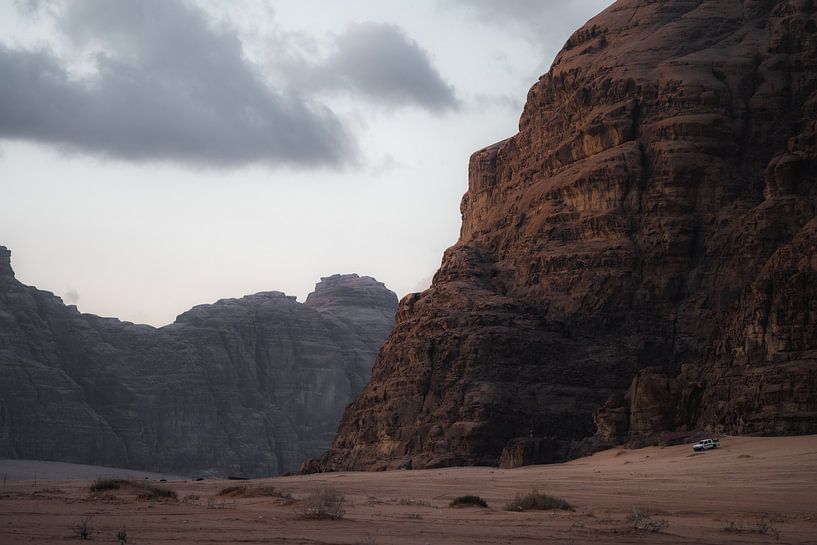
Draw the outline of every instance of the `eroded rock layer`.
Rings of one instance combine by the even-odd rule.
[[[705,429],[733,433],[815,433],[817,429],[817,236],[815,181],[817,149],[817,15],[813,0],[620,0],[574,34],[545,75],[531,88],[516,136],[475,153],[470,161],[469,188],[462,201],[462,227],[459,242],[448,251],[430,289],[400,302],[396,327],[375,365],[371,382],[346,412],[331,451],[304,466],[304,471],[432,467],[457,464],[513,464],[574,456],[590,436],[613,442],[666,430]]]
[[[173,324],[158,329],[80,313],[52,294],[23,285],[14,278],[8,249],[0,246],[0,457],[39,459],[189,473],[267,475],[296,470],[302,461],[328,448],[344,407],[366,383],[376,354],[392,327],[398,298],[382,284],[369,277],[338,275],[322,279],[304,305],[280,292],[269,292],[198,306],[180,315]]]

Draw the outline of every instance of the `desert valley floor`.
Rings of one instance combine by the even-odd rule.
[[[817,544],[817,436],[777,438],[723,438],[722,449],[694,455],[688,445],[631,450],[615,449],[564,464],[505,470],[493,468],[465,468],[377,473],[343,473],[285,477],[238,483],[250,487],[271,486],[294,497],[294,502],[272,497],[218,497],[217,493],[235,481],[170,481],[162,484],[174,489],[183,500],[170,502],[138,500],[135,492],[119,490],[93,495],[87,490],[92,481],[9,481],[0,492],[0,544],[59,543],[78,540],[72,527],[90,515],[91,541],[116,543],[116,532],[125,525],[129,544],[274,543],[299,545],[318,544],[436,545],[522,543],[538,544],[633,543],[812,543]],[[308,520],[303,517],[302,498],[323,487],[332,487],[346,496],[346,514],[342,520]],[[534,489],[567,499],[576,510],[511,512],[502,509],[516,495]],[[454,497],[473,493],[487,500],[488,508],[450,508],[449,503]],[[633,528],[632,516],[637,511],[643,520],[666,521],[667,526],[658,533]],[[10,466],[13,462],[0,462],[0,473]]]

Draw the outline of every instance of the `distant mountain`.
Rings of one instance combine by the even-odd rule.
[[[267,292],[196,307],[180,315],[174,323],[158,329],[78,312],[53,294],[23,285],[15,279],[8,250],[0,245],[0,457],[37,459],[189,473],[268,475],[296,470],[303,460],[328,448],[344,407],[366,384],[376,353],[392,329],[397,302],[395,294],[373,278],[341,274],[322,279],[304,304],[279,292]]]
[[[572,35],[550,69],[530,89],[516,136],[476,152],[471,158],[468,190],[461,203],[462,227],[458,243],[448,250],[429,290],[402,299],[394,331],[378,357],[370,383],[345,413],[331,452],[303,467],[307,471],[540,463],[575,457],[600,442],[639,441],[665,431],[705,430],[733,434],[817,434],[817,6],[809,0],[619,0]]]

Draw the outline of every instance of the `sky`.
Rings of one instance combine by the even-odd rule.
[[[467,161],[472,152],[515,134],[527,91],[546,70],[570,34],[611,2],[607,0],[351,0],[241,0],[0,0],[0,243],[12,249],[12,263],[18,280],[54,293],[82,311],[161,327],[194,305],[261,291],[283,291],[303,301],[322,276],[352,272],[377,278],[400,296],[427,288],[445,249],[457,241],[460,224],[459,202],[467,187]]]

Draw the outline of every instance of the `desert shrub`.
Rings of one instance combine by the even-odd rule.
[[[116,537],[116,539],[118,543],[118,545],[123,545],[127,543],[127,530],[125,526],[123,526],[123,528],[117,532]]]
[[[759,519],[753,527],[754,532],[759,534],[768,535],[775,535],[779,540],[780,532],[776,528],[772,526],[770,522],[765,519]]]
[[[475,495],[465,495],[453,499],[448,506],[453,507],[476,506],[486,508],[489,507],[488,506],[486,501],[480,497]]]
[[[253,489],[256,495],[264,497],[274,497],[283,499],[288,500],[293,500],[292,494],[279,490],[272,486],[261,486]]]
[[[72,528],[77,538],[84,540],[88,540],[93,533],[93,531],[90,525],[90,522],[93,517],[89,515],[84,518],[76,525]]]
[[[764,535],[772,535],[779,539],[780,537],[780,531],[770,524],[772,523],[765,518],[760,518],[754,524],[738,526],[734,521],[728,521],[726,525],[724,526],[723,531],[733,533],[752,533]]]
[[[37,490],[33,493],[36,495],[41,494],[54,494],[61,495],[65,494],[65,491],[61,489],[57,488],[45,488],[43,489]]]
[[[142,488],[142,491],[136,496],[140,499],[147,500],[164,500],[177,499],[178,497],[177,493],[173,490],[164,486],[147,483],[141,484],[134,482],[132,486]]]
[[[732,532],[736,533],[741,531],[741,528],[733,521],[728,521],[725,525],[722,530],[725,532]]]
[[[657,533],[662,531],[669,526],[669,522],[665,519],[656,519],[645,513],[637,509],[635,509],[630,517],[630,520],[634,529],[642,531]]]
[[[345,514],[344,503],[345,505],[345,497],[337,491],[329,488],[324,488],[307,496],[303,502],[303,514],[305,518],[316,519],[341,519]]]
[[[234,498],[245,497],[274,497],[289,500],[293,499],[291,494],[279,490],[272,486],[264,486],[252,487],[244,485],[228,486],[220,490],[216,495],[220,497],[230,497]]]
[[[96,493],[115,490],[128,489],[138,491],[136,498],[150,500],[160,500],[177,499],[177,493],[173,490],[164,486],[153,484],[146,481],[142,481],[119,479],[98,479],[89,488],[92,493]]]
[[[235,502],[228,503],[224,500],[218,501],[213,498],[207,498],[207,509],[237,509],[237,503]]]
[[[88,488],[92,492],[99,492],[117,490],[123,487],[131,484],[131,482],[124,479],[98,479]]]
[[[415,499],[405,498],[400,498],[398,502],[400,506],[416,506],[431,507],[431,505],[428,501]]]
[[[240,497],[244,496],[249,487],[238,485],[232,485],[223,488],[216,494],[217,496],[228,497]]]
[[[573,507],[564,499],[540,493],[536,489],[524,496],[517,494],[515,498],[505,506],[505,510],[512,511],[543,510],[563,510],[572,511]]]

